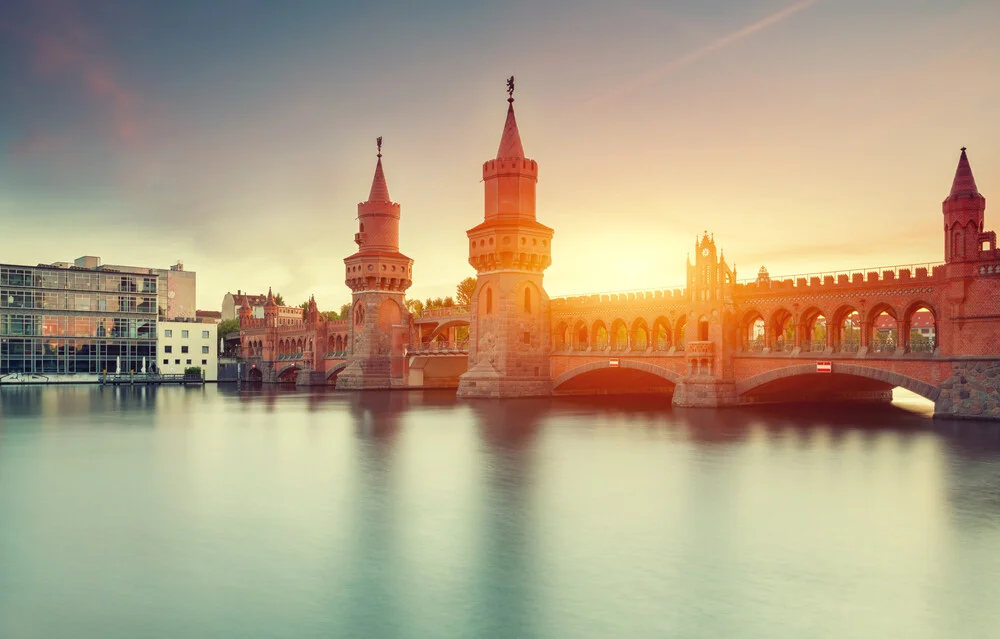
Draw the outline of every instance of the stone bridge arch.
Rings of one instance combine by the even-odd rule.
[[[673,387],[680,383],[682,376],[678,373],[652,363],[623,359],[619,359],[617,367],[612,367],[608,360],[587,363],[566,371],[555,378],[552,383],[552,387],[555,392],[559,392],[560,388],[572,380],[592,372],[611,369],[637,371],[649,374],[658,378]]]
[[[452,328],[463,327],[470,327],[470,322],[468,318],[463,318],[461,319],[451,319],[443,322],[435,326],[433,330],[425,336],[421,336],[421,340],[424,342],[432,342],[443,334],[447,334],[447,331]]]
[[[842,363],[834,362],[834,375],[849,376],[875,381],[893,387],[900,387],[915,393],[931,401],[936,401],[940,393],[940,388],[915,378],[891,371],[863,365]],[[748,394],[766,385],[780,380],[808,376],[815,376],[817,380],[829,378],[831,374],[817,373],[815,363],[782,367],[750,377],[736,384],[737,397],[742,399]]]
[[[328,384],[335,384],[338,376],[346,367],[348,363],[345,361],[330,368],[325,374],[325,379]]]
[[[285,365],[276,371],[275,378],[276,382],[294,382],[296,379],[300,369],[297,363],[290,363]]]

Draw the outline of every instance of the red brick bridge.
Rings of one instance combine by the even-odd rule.
[[[942,206],[943,262],[772,278],[763,267],[751,280],[739,280],[707,232],[696,240],[684,285],[663,290],[548,298],[541,277],[551,263],[552,229],[537,222],[534,202],[539,165],[525,156],[513,110],[512,94],[497,156],[482,165],[486,209],[483,221],[469,230],[469,263],[477,272],[477,285],[470,304],[411,315],[404,304],[414,262],[398,251],[399,205],[390,200],[380,154],[369,200],[359,204],[358,252],[344,260],[353,303],[350,319],[326,323],[312,304],[301,321],[279,326],[274,308],[260,321],[241,308],[241,339],[247,379],[324,384],[350,389],[454,386],[460,397],[509,397],[547,394],[653,392],[671,394],[674,405],[713,407],[788,401],[887,401],[898,386],[935,402],[936,415],[1000,418],[1000,257],[994,232],[984,230],[985,199],[979,192],[964,148],[951,188]],[[917,314],[931,321],[914,322]]]

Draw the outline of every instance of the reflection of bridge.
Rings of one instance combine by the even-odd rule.
[[[302,323],[291,326],[265,326],[247,316],[240,338],[255,375],[268,382],[331,383],[346,367],[349,388],[459,386],[459,396],[505,397],[518,395],[653,392],[671,394],[674,405],[719,406],[792,400],[885,401],[898,386],[935,401],[937,414],[1000,417],[1000,260],[995,234],[984,230],[985,198],[979,193],[964,148],[943,210],[944,262],[813,274],[773,280],[763,267],[753,280],[739,280],[707,232],[695,241],[694,261],[688,260],[686,284],[666,290],[547,298],[541,276],[551,262],[552,230],[535,220],[536,162],[525,157],[511,100],[498,154],[482,166],[487,208],[482,222],[468,231],[470,264],[478,271],[477,285],[469,305],[426,310],[418,316],[403,311],[403,294],[410,283],[412,261],[398,251],[399,204],[390,202],[380,155],[369,201],[359,205],[359,252],[346,259],[347,282],[354,293],[351,318],[332,323],[319,320],[313,304]],[[916,313],[932,318],[932,328],[913,330]]]

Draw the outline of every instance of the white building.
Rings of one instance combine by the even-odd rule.
[[[157,371],[163,374],[183,374],[186,368],[194,366],[203,369],[205,381],[217,381],[218,373],[218,353],[217,324],[193,322],[159,321],[157,325],[158,334],[157,345]]]

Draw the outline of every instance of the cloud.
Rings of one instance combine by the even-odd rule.
[[[35,71],[44,77],[68,77],[75,81],[90,96],[108,109],[112,129],[117,139],[124,141],[134,140],[139,132],[136,104],[137,96],[120,81],[112,65],[101,52],[101,46],[84,24],[77,18],[67,4],[60,2],[49,2],[42,4],[41,26],[36,29],[27,28],[23,33],[33,48]]]
[[[585,106],[593,106],[621,96],[642,87],[650,84],[670,73],[685,67],[714,52],[723,49],[787,18],[819,1],[820,0],[801,0],[743,28],[718,38],[699,48],[675,59],[662,66],[634,78],[589,101]]]

